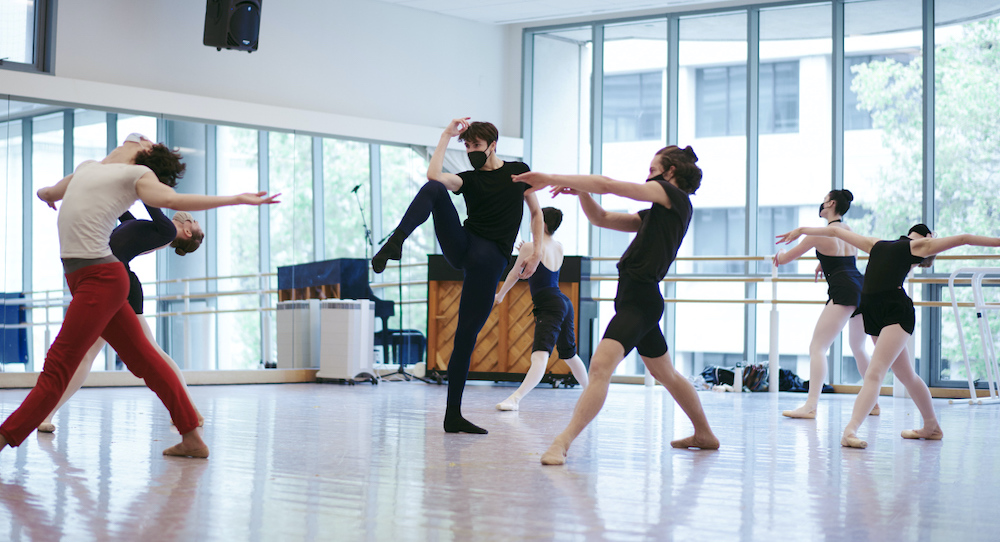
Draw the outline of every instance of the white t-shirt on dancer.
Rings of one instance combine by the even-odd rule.
[[[118,163],[106,164],[92,160],[84,162],[78,166],[67,188],[57,219],[61,258],[99,259],[113,255],[108,242],[119,217],[139,198],[136,189],[137,179],[152,171],[145,166]]]

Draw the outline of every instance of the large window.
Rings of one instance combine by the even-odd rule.
[[[51,72],[51,36],[54,17],[49,15],[49,0],[0,0],[0,68]]]
[[[604,97],[603,140],[605,143],[650,140],[660,140],[662,136],[662,109],[663,71],[659,71],[628,74],[604,75]]]
[[[698,68],[696,73],[697,83],[696,120],[697,119],[697,137],[739,136],[745,135],[746,95],[746,65]],[[799,126],[799,61],[778,62],[761,63],[759,67],[760,97],[759,117],[761,134],[798,132]]]

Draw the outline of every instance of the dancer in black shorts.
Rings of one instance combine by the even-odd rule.
[[[136,315],[143,315],[143,294],[141,282],[130,267],[130,262],[137,256],[169,246],[180,256],[197,250],[205,234],[196,220],[187,211],[176,211],[172,219],[167,218],[159,208],[145,204],[150,220],[137,219],[127,210],[118,220],[122,223],[112,231],[109,243],[113,255],[124,264],[130,282],[127,300]],[[100,337],[92,346],[73,375],[58,404],[38,427],[39,432],[51,433],[56,430],[52,421],[56,413],[80,388],[90,373],[95,359],[107,342]],[[140,325],[147,339],[175,373],[193,406],[194,402],[189,393],[182,372],[174,360],[159,347],[145,318],[138,318]],[[199,411],[195,408],[200,427],[204,420]]]
[[[547,186],[554,186],[552,192],[578,195],[583,210],[593,224],[615,230],[638,233],[618,263],[619,277],[615,306],[616,313],[591,359],[589,378],[590,382],[577,403],[570,423],[542,456],[541,463],[548,465],[564,464],[569,446],[599,412],[606,398],[612,373],[628,352],[635,348],[652,376],[665,386],[694,425],[694,435],[670,442],[676,448],[718,449],[720,443],[711,430],[696,391],[689,381],[673,367],[659,323],[664,306],[659,284],[671,265],[686,233],[693,212],[689,197],[700,187],[702,172],[696,164],[697,157],[692,149],[669,146],[658,151],[650,163],[648,179],[644,184],[617,181],[598,175],[551,175],[532,172],[516,176],[513,180],[530,184],[534,190]],[[591,193],[614,194],[638,201],[652,202],[651,208],[635,214],[607,212],[591,197]]]
[[[454,345],[448,364],[448,397],[443,426],[446,432],[484,434],[488,432],[463,418],[461,408],[463,394],[477,337],[489,316],[499,280],[509,261],[526,203],[530,212],[532,239],[540,239],[544,228],[539,204],[534,194],[526,193],[527,184],[511,183],[512,176],[529,170],[523,162],[505,162],[496,155],[497,130],[492,124],[484,122],[469,123],[467,118],[457,118],[446,127],[431,158],[425,183],[414,198],[394,232],[372,259],[372,269],[379,274],[385,269],[387,261],[401,259],[403,241],[418,227],[433,215],[435,232],[447,263],[464,273]],[[473,170],[455,174],[443,172],[444,155],[451,138],[456,137],[465,144]],[[469,217],[462,224],[448,194],[449,190],[464,196]],[[520,277],[527,278],[536,270],[541,257],[539,243],[534,253],[525,260]]]
[[[577,353],[575,340],[574,309],[570,299],[558,288],[559,274],[564,258],[563,246],[551,237],[561,223],[563,214],[559,209],[551,207],[542,208],[545,231],[541,242],[543,246],[541,263],[528,281],[533,304],[534,326],[534,339],[531,356],[531,365],[520,387],[509,397],[496,406],[497,410],[508,411],[518,410],[520,400],[539,384],[546,371],[553,347],[557,350],[559,358],[565,362],[578,382],[585,389],[588,383],[587,370]],[[517,281],[519,272],[528,256],[534,252],[533,242],[519,246],[519,255],[495,299],[495,304],[499,304]]]
[[[902,288],[902,283],[914,266],[930,267],[936,254],[962,245],[1000,247],[1000,238],[964,234],[935,239],[926,224],[918,224],[910,228],[907,236],[887,241],[872,237],[866,237],[838,227],[799,228],[778,236],[778,243],[788,243],[803,235],[836,237],[870,254],[858,310],[862,315],[866,333],[872,336],[875,346],[869,367],[864,376],[864,383],[856,399],[851,419],[844,431],[841,442],[845,447],[865,448],[868,443],[857,437],[856,432],[875,404],[886,374],[891,367],[897,379],[903,383],[923,417],[923,428],[915,430],[903,430],[901,437],[908,439],[940,440],[943,436],[934,411],[930,393],[922,379],[914,373],[906,343],[915,329],[915,314],[912,301]]]
[[[775,266],[786,264],[795,260],[811,249],[815,249],[819,264],[816,269],[816,281],[823,274],[828,284],[828,300],[817,322],[809,348],[810,358],[810,372],[808,396],[805,404],[794,410],[784,410],[782,415],[793,418],[814,419],[826,374],[827,353],[834,340],[843,329],[845,325],[849,325],[849,341],[860,375],[865,375],[869,362],[869,357],[865,349],[865,335],[861,317],[854,314],[860,300],[862,285],[862,276],[856,266],[856,248],[836,238],[828,237],[807,236],[788,252],[780,251],[773,260]],[[828,226],[852,230],[843,221],[843,215],[849,210],[853,195],[849,190],[833,190],[828,193],[819,209],[819,216],[828,222]],[[877,403],[870,414],[878,415],[880,411]]]

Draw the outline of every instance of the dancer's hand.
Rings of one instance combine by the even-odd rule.
[[[815,275],[814,282],[818,282],[820,278],[824,278],[824,275],[821,264],[817,264],[817,266],[815,270]]]
[[[789,232],[782,234],[776,236],[776,244],[786,244],[790,243],[802,235],[801,228],[797,228]]]
[[[52,193],[51,187],[43,187],[36,192],[37,197],[46,203],[51,209],[57,210],[55,203],[58,200]]]
[[[469,119],[472,117],[465,117],[463,118],[459,118],[453,119],[445,129],[444,134],[450,137],[456,137],[469,128]]]
[[[512,176],[512,182],[521,182],[529,185],[531,187],[524,192],[527,194],[540,190],[552,184],[552,177],[551,175],[539,172],[530,171],[521,174]]]
[[[782,250],[779,250],[772,258],[772,266],[777,267],[781,265],[780,260],[780,256],[786,251]]]
[[[574,196],[578,196],[582,193],[576,189],[568,187],[558,186],[553,186],[550,190],[550,194],[554,197],[563,194]]]
[[[499,293],[497,295],[496,293],[494,300],[494,304],[495,306],[501,304],[505,296]]]
[[[541,260],[541,253],[539,250],[538,252],[534,252],[524,260],[524,265],[518,275],[518,279],[526,279],[533,275],[537,268]]]
[[[276,198],[282,194],[278,193],[268,197],[264,197],[268,194],[265,190],[257,193],[244,193],[237,196],[237,200],[238,204],[249,205],[259,205],[281,203]]]

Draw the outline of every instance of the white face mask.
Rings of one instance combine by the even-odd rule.
[[[126,137],[124,141],[129,142],[139,143],[145,136],[141,134],[133,132]]]

